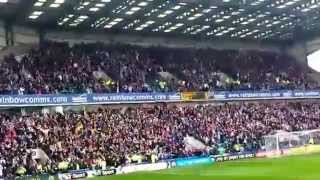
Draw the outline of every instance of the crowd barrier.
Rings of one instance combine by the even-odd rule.
[[[168,162],[166,161],[162,162],[161,162],[149,164],[150,163],[142,164],[131,165],[120,167],[118,167],[117,170],[116,174],[125,174],[134,172],[145,171],[152,171],[166,169],[168,168]]]
[[[210,164],[214,163],[214,159],[210,157],[193,157],[189,158],[185,158],[177,159],[173,162],[172,167],[182,167],[195,165],[206,164]]]
[[[111,168],[107,169],[93,170],[84,169],[80,170],[76,170],[70,171],[66,173],[60,173],[56,176],[58,180],[62,180],[77,179],[90,178],[98,176],[106,176],[115,175],[117,171],[116,168]],[[55,177],[54,179],[56,179]]]
[[[86,169],[70,171],[66,173],[60,173],[56,175],[43,174],[35,176],[28,176],[18,177],[15,179],[27,180],[42,179],[49,180],[53,179],[64,180],[77,179],[90,178],[98,176],[106,176],[124,174],[142,171],[153,171],[167,169],[177,167],[184,167],[193,165],[210,164],[222,162],[227,161],[239,160],[244,159],[251,159],[257,157],[275,157],[293,155],[300,155],[302,154],[320,152],[320,145],[310,145],[308,146],[281,150],[281,152],[275,151],[270,151],[268,152],[264,151],[254,152],[228,153],[221,155],[213,155],[205,157],[200,157],[182,158],[163,161],[156,163],[138,164],[134,164],[120,167],[116,168],[112,168],[101,170],[92,170]]]
[[[180,101],[181,97],[180,93],[112,93],[108,94],[70,94],[62,95],[64,94],[54,95],[4,95],[0,96],[0,107],[16,106],[16,107],[39,106],[56,106],[71,105],[94,104],[105,104],[126,103],[130,103],[153,102],[161,102]]]
[[[121,93],[99,94],[67,94],[33,95],[0,95],[0,107],[17,107],[40,106],[55,106],[78,105],[103,104],[118,104],[135,103],[158,102],[180,102],[203,101],[222,101],[245,100],[274,99],[281,99],[320,98],[320,91],[316,90],[310,91],[292,91],[233,91],[231,92],[227,91],[205,92],[192,92],[170,93]]]
[[[256,157],[256,153],[254,152],[242,152],[240,153],[235,153],[227,154],[229,153],[222,155],[214,155],[210,157],[214,160],[214,162],[234,161],[233,160],[247,159],[254,158]]]
[[[116,168],[112,167],[107,169],[89,170],[91,169],[72,170],[65,173],[59,173],[56,175],[43,174],[35,176],[29,176],[17,177],[16,179],[26,180],[30,179],[34,180],[35,179],[40,179],[51,180],[55,179],[62,180],[79,179],[90,178],[100,176],[106,176],[124,174],[142,171],[154,171],[172,168],[179,167],[184,167],[193,165],[212,164],[216,162],[229,161],[235,160],[252,158],[256,157],[255,152],[244,152],[242,153],[236,153],[220,155],[213,155],[211,156],[199,157],[181,158],[162,161],[156,163],[134,164],[122,166]]]
[[[310,90],[306,91],[292,90],[282,90],[280,91],[222,91],[212,92],[209,96],[214,98],[216,100],[249,100],[270,99],[298,99],[303,98],[307,99],[312,98],[320,98],[320,90]]]

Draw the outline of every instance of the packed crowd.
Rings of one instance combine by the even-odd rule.
[[[66,43],[46,42],[36,49],[31,50],[28,54],[18,57],[11,55],[0,63],[0,94],[37,94],[60,93],[98,93],[121,92],[148,92],[152,91],[161,92],[195,90],[199,91],[216,90],[248,90],[295,89],[316,88],[315,84],[306,79],[306,73],[293,59],[286,55],[261,51],[245,51],[219,50],[171,49],[159,47],[144,48],[135,46],[115,45],[106,45],[101,43],[87,44],[77,44],[71,47]]]
[[[45,172],[52,173],[63,170],[90,167],[115,166],[128,163],[130,158],[138,155],[145,157],[155,156],[160,159],[185,156],[189,156],[194,153],[207,154],[216,154],[222,146],[226,152],[233,152],[257,150],[263,145],[262,137],[276,130],[294,131],[320,128],[320,103],[292,102],[274,102],[272,103],[261,103],[210,105],[187,106],[181,107],[163,104],[149,107],[131,107],[118,109],[102,108],[84,113],[74,112],[42,114],[34,113],[23,116],[1,114],[0,120],[0,159],[3,175],[9,177],[26,173],[33,174]],[[186,136],[191,136],[203,143],[208,148],[195,150],[186,149],[184,140]],[[36,149],[41,149],[37,154],[42,152],[42,159],[34,159],[31,152]]]

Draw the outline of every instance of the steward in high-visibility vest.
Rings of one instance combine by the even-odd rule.
[[[27,170],[26,169],[25,167],[21,166],[19,167],[18,167],[16,171],[16,175],[21,176],[25,175]]]
[[[315,144],[314,139],[311,137],[309,140],[309,144]]]
[[[158,159],[157,155],[153,154],[151,154],[151,159],[152,163],[156,163],[156,162]]]

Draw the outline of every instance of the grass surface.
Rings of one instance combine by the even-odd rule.
[[[196,166],[184,168],[176,168],[159,171],[138,173],[114,176],[100,177],[94,178],[94,180],[170,180],[320,180],[320,154],[316,155],[312,155],[288,157],[275,159],[260,159],[248,160],[232,161],[220,163],[216,163],[212,165]]]

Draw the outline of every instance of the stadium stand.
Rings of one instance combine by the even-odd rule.
[[[279,0],[275,1],[259,0],[99,0],[0,0],[0,180],[15,179],[75,179],[150,170],[158,170],[200,164],[212,164],[224,161],[261,157],[275,157],[320,152],[320,74],[316,70],[320,65],[316,63],[314,70],[308,69],[307,54],[317,54],[320,44],[319,31],[320,0]],[[184,175],[188,174],[192,180],[196,177],[214,179],[213,173],[219,179],[273,179],[272,174],[281,174],[280,178],[318,179],[316,160],[309,157],[308,165],[303,168],[305,160],[291,161],[293,165],[286,169],[287,175],[277,166],[270,168],[271,161],[265,161],[268,165],[247,162],[241,164],[250,170],[231,164],[229,169],[220,168],[220,172],[206,168],[201,172],[196,169],[184,174],[158,173],[156,178],[145,176],[154,180],[169,177],[187,180]],[[144,179],[142,174],[133,179]],[[282,162],[280,166],[288,165]],[[242,176],[248,174],[249,178]]]
[[[22,168],[31,173],[63,171],[67,169],[88,168],[99,166],[112,166],[132,162],[136,156],[140,157],[139,161],[147,161],[154,154],[158,154],[160,160],[177,157],[191,156],[195,154],[218,154],[220,149],[224,148],[226,152],[241,152],[260,149],[263,145],[261,137],[275,130],[295,131],[319,128],[320,106],[318,102],[283,102],[263,103],[247,103],[201,106],[202,105],[181,107],[175,106],[157,105],[146,108],[132,107],[125,110],[110,108],[102,108],[85,113],[45,114],[33,113],[23,116],[1,115],[0,154],[5,163],[4,168],[5,177],[15,176],[17,169]],[[187,135],[197,138],[209,148],[197,151],[186,151],[183,139]],[[30,153],[30,149],[42,149],[47,156],[44,160],[33,160]],[[64,168],[63,163],[68,164]]]
[[[5,94],[46,94],[69,93],[97,93],[120,92],[174,92],[178,91],[241,90],[269,90],[292,89],[314,89],[318,85],[308,79],[306,73],[293,59],[286,55],[271,52],[257,51],[212,50],[172,49],[158,47],[148,48],[121,45],[113,46],[100,43],[86,44],[77,44],[70,48],[67,43],[45,42],[37,49],[32,49],[27,55],[17,58],[12,55],[6,58],[1,67],[1,76],[6,78],[1,79],[0,93]],[[41,67],[36,69],[33,67]]]

